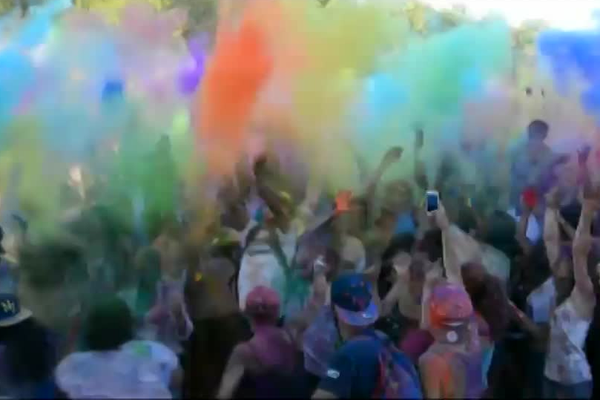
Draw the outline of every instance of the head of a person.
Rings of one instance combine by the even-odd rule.
[[[163,275],[174,277],[178,277],[187,267],[188,260],[185,246],[179,237],[166,235],[157,240],[155,244],[156,249],[158,250],[161,256],[161,268]]]
[[[331,290],[331,304],[333,308],[338,328],[342,339],[347,340],[357,335],[374,324],[379,316],[378,308],[373,299],[372,292],[372,287],[362,274],[351,273],[341,275],[332,283]]]
[[[565,205],[561,207],[559,211],[560,215],[564,220],[569,227],[574,230],[577,228],[582,210],[581,204],[577,201]],[[562,242],[571,242],[571,241],[565,229],[562,225],[559,225],[560,233],[560,237]]]
[[[44,325],[57,328],[68,324],[70,307],[57,307],[57,304],[75,305],[90,290],[90,281],[83,246],[71,237],[57,237],[49,240],[37,243],[30,242],[24,245],[19,252],[19,294],[22,302],[27,305]]]
[[[433,335],[436,340],[452,344],[464,343],[467,338],[468,330],[468,325],[473,315],[473,306],[470,298],[467,292],[461,286],[445,282],[434,285],[429,301],[429,309],[430,327]]]
[[[532,248],[530,253],[519,258],[519,263],[517,267],[521,274],[521,278],[520,281],[523,286],[525,294],[529,294],[549,279],[552,275],[549,261],[547,255],[546,248],[543,241],[539,240]]]
[[[395,180],[386,184],[384,191],[384,196],[383,201],[387,207],[397,212],[404,212],[412,209],[414,200],[413,192],[410,183],[404,180]]]
[[[545,145],[545,141],[548,135],[549,129],[549,125],[545,121],[541,120],[533,120],[529,125],[527,130],[528,135],[528,139],[527,146],[529,156],[535,158],[539,156],[543,149]]]
[[[407,233],[403,233],[394,236],[390,241],[387,247],[382,254],[382,270],[380,276],[380,280],[384,280],[390,284],[393,284],[396,280],[396,273],[393,267],[394,263],[400,258],[407,256],[405,255],[411,256],[415,242],[415,238],[413,234]]]
[[[131,313],[126,303],[118,297],[110,297],[100,300],[92,306],[86,321],[83,335],[86,348],[91,351],[106,351],[117,350],[124,344],[134,339],[134,321]]]
[[[245,314],[249,320],[253,329],[255,330],[262,327],[275,326],[279,320],[281,303],[279,295],[274,289],[264,286],[256,286],[247,296],[245,306]]]
[[[477,263],[467,263],[462,266],[461,273],[465,287],[474,308],[488,324],[492,340],[500,339],[505,331],[509,323],[508,306],[508,299],[505,294],[499,279],[487,273],[482,265]]]
[[[481,234],[482,241],[495,248],[505,254],[509,259],[513,259],[519,252],[520,248],[515,238],[516,236],[516,224],[513,218],[505,212],[497,210],[492,213],[485,221]]]
[[[472,236],[476,235],[478,231],[478,224],[477,217],[473,208],[464,205],[458,208],[458,213],[457,226],[463,231],[468,234]]]
[[[545,141],[548,135],[549,131],[549,125],[545,121],[541,120],[533,120],[528,126],[527,132],[528,134],[528,142],[541,142]]]
[[[355,197],[352,197],[349,203],[349,209],[340,212],[335,216],[334,224],[336,231],[340,234],[348,234],[358,236],[362,234],[366,221],[366,203],[364,199]]]
[[[415,248],[414,255],[426,257],[430,262],[435,262],[441,259],[443,254],[443,249],[442,234],[440,229],[436,228],[435,229],[431,229],[426,232],[423,237],[418,243]]]
[[[11,293],[1,293],[0,298],[0,349],[2,353],[2,360],[3,372],[8,375],[2,377],[15,385],[24,385],[38,383],[51,376],[56,362],[55,350],[50,344],[48,333],[32,316],[31,311],[21,307],[18,297]]]

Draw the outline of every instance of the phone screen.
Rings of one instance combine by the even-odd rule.
[[[426,198],[426,211],[429,212],[433,212],[438,210],[439,204],[439,196],[437,193],[433,192],[428,192]]]

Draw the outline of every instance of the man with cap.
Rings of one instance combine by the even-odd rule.
[[[387,377],[380,376],[385,369],[380,363],[382,354],[393,354],[393,361],[404,370],[402,386],[415,388],[411,397],[420,397],[420,384],[414,368],[408,358],[396,349],[382,332],[374,331],[373,325],[379,317],[378,306],[373,298],[371,285],[362,274],[344,274],[331,284],[331,303],[338,333],[338,339],[337,350],[330,363],[326,375],[321,381],[312,398],[318,399],[335,398],[360,398],[383,397],[383,394],[376,395],[380,389],[388,389],[380,387],[382,382],[388,383]]]
[[[0,292],[0,398],[54,398],[59,394],[53,378],[53,370],[56,363],[56,354],[55,337],[32,317],[32,312],[21,306],[18,296],[13,292]]]
[[[435,341],[419,359],[419,368],[423,384],[425,398],[481,398],[485,390],[483,375],[483,355],[478,342],[478,336],[471,299],[463,287],[452,283],[438,281],[432,289],[428,302],[429,329]]]

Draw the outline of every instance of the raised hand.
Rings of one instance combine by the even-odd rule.
[[[403,148],[398,146],[399,147],[393,147],[388,150],[382,159],[381,164],[382,168],[386,168],[390,166],[394,163],[400,160],[401,157],[403,153]]]

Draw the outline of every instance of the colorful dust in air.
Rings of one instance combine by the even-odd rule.
[[[202,78],[205,47],[202,42],[188,44],[179,34],[186,21],[186,13],[177,9],[159,12],[147,2],[130,2],[119,8],[118,20],[108,20],[99,13],[74,8],[67,2],[58,0],[35,8],[26,18],[10,14],[1,21],[8,42],[0,48],[0,129],[0,140],[4,145],[0,160],[6,166],[20,159],[19,194],[35,210],[36,220],[59,218],[59,196],[49,195],[60,190],[59,179],[49,179],[39,172],[50,173],[46,165],[49,159],[56,166],[51,173],[63,174],[72,165],[82,165],[98,180],[106,180],[111,189],[106,192],[121,192],[144,184],[158,167],[154,147],[162,135],[171,135],[175,149],[190,148],[188,99]],[[156,193],[170,192],[176,177],[158,180],[146,190]],[[192,154],[182,151],[177,158],[181,169]],[[101,152],[104,166],[97,166],[93,159]],[[104,175],[112,175],[113,179],[100,178]],[[109,146],[110,151],[98,151]],[[15,123],[26,119],[27,124]]]
[[[412,36],[404,46],[386,55],[378,71],[370,76],[364,83],[363,94],[354,115],[358,120],[353,140],[360,156],[373,167],[389,147],[398,145],[412,149],[416,127],[421,127],[427,133],[423,151],[425,159],[434,164],[439,157],[439,146],[447,150],[457,148],[467,125],[473,124],[465,110],[469,103],[494,102],[490,82],[503,79],[510,73],[512,64],[510,29],[504,22],[493,20],[459,26],[444,32],[433,33],[426,37]],[[397,166],[396,175],[412,174],[412,152],[406,152],[402,162]],[[476,136],[484,135],[486,131],[477,131]]]
[[[528,123],[535,118],[545,119],[551,126],[549,142],[554,149],[576,147],[580,141],[596,142],[595,132],[600,111],[600,77],[596,47],[600,37],[598,31],[580,32],[545,31],[538,36],[539,64],[514,43],[514,30],[500,19],[449,20],[424,13],[417,7],[401,13],[394,2],[370,2],[330,1],[326,7],[316,1],[215,1],[216,32],[191,29],[190,16],[196,11],[175,8],[176,1],[146,1],[104,0],[81,2],[54,0],[32,8],[27,17],[13,12],[0,19],[0,144],[1,186],[6,187],[10,170],[19,169],[18,193],[32,213],[49,222],[60,215],[61,179],[74,165],[84,170],[86,188],[99,184],[108,202],[142,190],[152,213],[163,216],[176,209],[182,181],[190,198],[209,197],[213,184],[236,172],[236,166],[266,151],[278,153],[281,169],[295,182],[317,177],[331,193],[341,189],[360,190],[365,183],[360,171],[373,171],[391,146],[404,146],[404,155],[385,178],[410,178],[413,172],[415,130],[422,128],[426,139],[420,156],[433,171],[446,153],[456,155],[462,174],[477,184],[491,167],[507,171],[511,160],[500,156],[518,144]]]
[[[538,40],[538,47],[541,59],[548,67],[554,79],[558,93],[564,97],[572,96],[580,91],[580,99],[585,111],[595,116],[597,121],[600,116],[600,69],[598,65],[600,58],[597,48],[600,41],[600,29],[590,31],[580,31],[570,32],[551,30],[541,33]]]
[[[207,65],[202,87],[199,92],[196,104],[198,111],[197,127],[201,144],[205,149],[209,169],[213,174],[230,174],[244,149],[249,122],[259,94],[268,81],[272,68],[272,61],[264,32],[257,21],[246,14],[238,30],[227,28],[221,28],[213,55]]]

